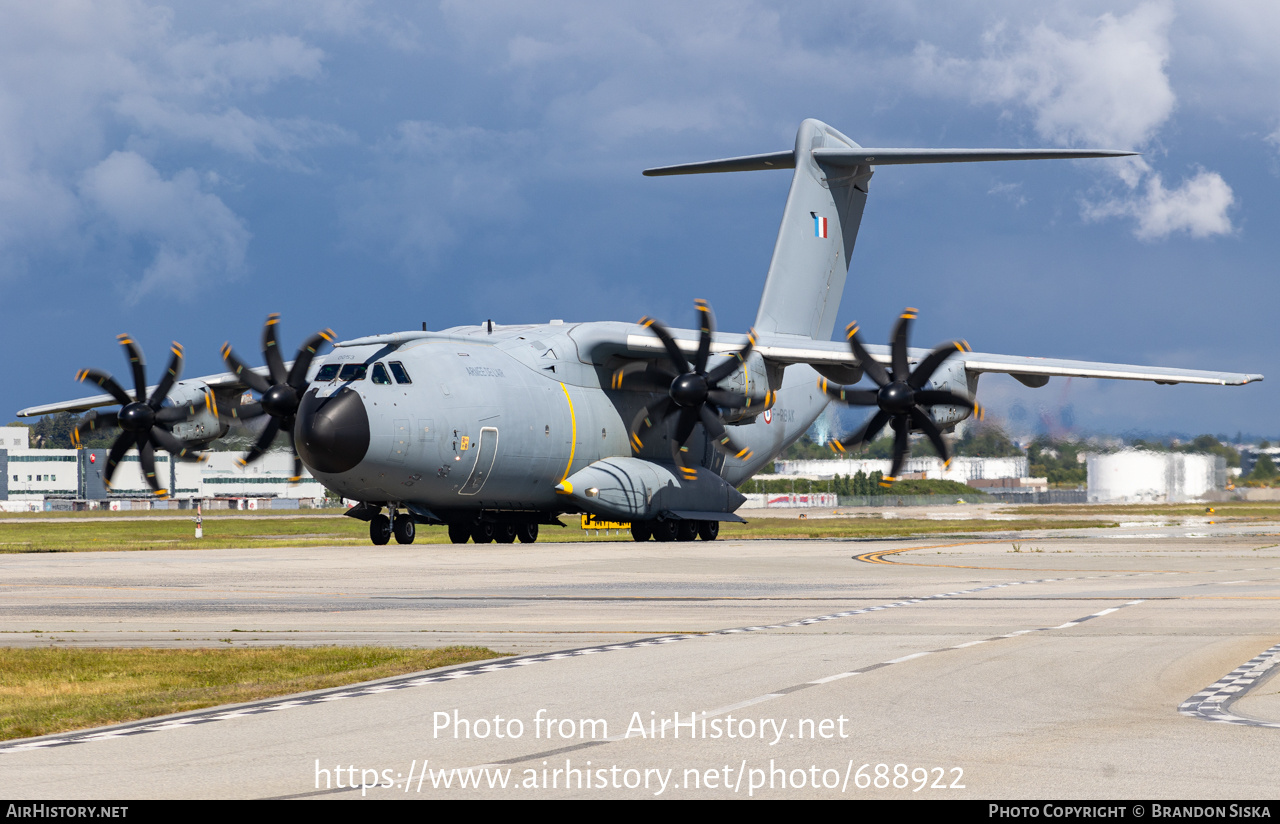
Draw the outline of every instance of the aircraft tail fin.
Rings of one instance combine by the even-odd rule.
[[[1035,159],[1059,159],[1122,156],[1132,152],[1038,149],[909,149],[864,148],[825,123],[809,118],[800,124],[794,150],[676,165],[645,170],[644,175],[653,176],[781,169],[795,169],[755,325],[759,333],[788,334],[822,340],[831,340],[874,166],[950,162],[974,162]]]

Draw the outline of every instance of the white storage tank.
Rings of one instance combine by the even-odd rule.
[[[1167,453],[1142,450],[1126,450],[1116,453],[1086,455],[1088,478],[1087,499],[1091,502],[1179,502],[1198,499],[1220,487],[1218,476],[1224,473],[1218,463],[1225,463],[1221,457],[1205,454]]]

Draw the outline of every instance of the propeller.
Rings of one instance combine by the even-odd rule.
[[[685,445],[697,424],[701,423],[715,447],[727,455],[745,460],[751,457],[752,451],[734,441],[726,429],[722,413],[734,409],[749,409],[754,405],[771,406],[775,396],[771,391],[766,393],[762,405],[758,398],[719,386],[720,382],[727,378],[745,362],[756,341],[754,329],[749,333],[747,344],[708,372],[707,367],[714,328],[714,315],[706,301],[699,299],[694,302],[700,317],[700,337],[698,347],[692,363],[686,358],[669,331],[662,323],[647,317],[640,319],[639,324],[651,330],[663,342],[669,363],[637,362],[615,371],[612,382],[613,389],[666,394],[664,398],[638,412],[629,429],[633,449],[638,452],[643,448],[642,434],[646,435],[656,423],[675,417],[675,436],[672,441],[673,461],[679,465],[684,476],[689,479],[696,478],[696,470],[685,462],[689,451]]]
[[[826,379],[819,379],[818,386],[832,400],[852,406],[877,406],[878,410],[862,428],[847,438],[830,442],[832,450],[839,452],[873,441],[886,424],[891,424],[894,431],[893,462],[889,476],[880,481],[887,488],[897,479],[909,452],[908,434],[913,429],[924,431],[946,466],[950,463],[950,455],[939,428],[927,412],[928,407],[945,404],[968,407],[982,420],[983,411],[980,405],[965,396],[944,390],[923,389],[936,370],[954,353],[972,351],[965,341],[950,341],[935,348],[911,371],[908,363],[907,342],[911,321],[917,317],[917,309],[907,307],[897,320],[891,341],[891,366],[888,370],[868,354],[857,334],[859,330],[856,322],[849,324],[846,331],[851,351],[866,375],[876,383],[878,389],[861,389],[830,385]]]
[[[287,371],[278,347],[276,329],[281,316],[272,312],[265,323],[262,338],[262,349],[269,376],[264,377],[246,366],[234,353],[229,343],[224,343],[221,353],[231,373],[261,396],[258,402],[240,405],[225,416],[231,419],[248,420],[265,414],[271,418],[248,454],[239,461],[245,467],[263,455],[282,428],[287,434],[294,457],[292,483],[301,480],[302,465],[294,443],[294,428],[297,409],[308,386],[307,373],[318,350],[325,342],[332,342],[336,336],[330,328],[309,337],[299,349],[291,367]]]
[[[73,442],[79,448],[83,433],[115,427],[123,430],[110,449],[103,478],[108,487],[116,468],[130,449],[136,447],[143,472],[149,486],[158,496],[167,497],[169,491],[161,486],[156,475],[154,452],[156,448],[163,449],[176,459],[186,461],[200,461],[204,458],[195,450],[171,434],[170,430],[174,424],[188,420],[201,408],[211,402],[211,395],[207,392],[203,401],[182,406],[163,406],[164,402],[180,374],[183,363],[183,348],[176,342],[172,343],[168,370],[148,398],[144,356],[139,347],[128,334],[120,334],[117,338],[129,358],[136,393],[132,399],[110,374],[94,369],[83,369],[76,376],[77,381],[94,383],[108,392],[122,406],[118,412],[101,413],[93,409],[81,420],[72,433]]]

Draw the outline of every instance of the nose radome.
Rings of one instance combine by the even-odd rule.
[[[314,389],[305,394],[299,406],[295,431],[295,446],[300,456],[307,465],[322,473],[341,473],[350,470],[363,460],[370,444],[370,431],[368,415],[360,395],[348,386],[333,395],[325,398],[318,398]]]

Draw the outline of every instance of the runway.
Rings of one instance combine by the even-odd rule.
[[[1280,746],[1280,697],[1271,678],[1280,648],[1280,530],[1273,524],[1193,524],[1002,535],[959,535],[916,540],[553,544],[10,555],[1,557],[0,638],[5,645],[174,645],[379,643],[426,646],[471,642],[514,654],[514,658],[115,728],[0,745],[0,760],[11,796],[36,798],[227,797],[404,797],[1101,798],[1271,798]]]

